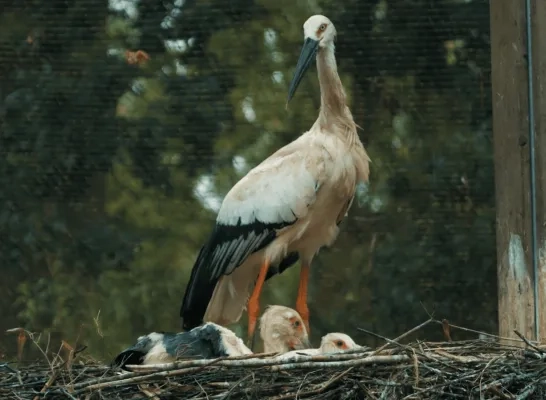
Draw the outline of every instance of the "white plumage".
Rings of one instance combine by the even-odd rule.
[[[309,137],[302,136],[272,155],[251,171],[238,182],[234,186],[226,196],[219,211],[217,218],[217,222],[228,225],[235,225],[239,222],[244,225],[252,224],[257,220],[265,224],[276,223],[292,223],[306,215],[309,206],[315,202],[317,190],[320,186],[321,176],[325,168],[316,169],[326,162],[322,154],[323,148],[319,143],[309,143]],[[299,153],[289,151],[309,144],[315,148],[303,159]],[[330,163],[327,167],[334,167]]]

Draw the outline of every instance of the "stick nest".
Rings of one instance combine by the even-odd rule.
[[[406,345],[387,339],[387,344],[374,351],[361,349],[357,352],[309,357],[300,354],[289,360],[274,360],[267,354],[211,360],[188,360],[167,364],[129,367],[131,372],[115,370],[97,362],[78,360],[79,356],[69,361],[41,363],[20,367],[0,363],[0,399],[146,399],[267,399],[274,400],[304,398],[323,399],[546,399],[546,352],[524,339],[527,346],[514,346],[486,340],[441,343],[417,342]]]

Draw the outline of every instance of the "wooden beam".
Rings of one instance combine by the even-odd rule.
[[[533,289],[534,285],[530,196],[529,119],[525,0],[505,0],[490,2],[492,78],[492,95],[497,224],[497,260],[498,282],[499,336],[516,337],[512,331],[517,330],[529,339],[538,340],[535,336],[535,305]],[[532,18],[533,34],[532,54],[535,79],[534,84],[535,135],[537,214],[536,218],[539,243],[546,243],[545,213],[546,209],[546,112],[545,88],[546,84],[546,5],[544,0],[532,0],[533,6]],[[545,275],[539,274],[539,331],[541,336],[546,337],[546,298],[543,294],[546,288],[546,246],[542,245],[537,250],[543,249],[539,270],[545,270]]]

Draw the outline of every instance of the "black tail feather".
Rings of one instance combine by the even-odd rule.
[[[180,316],[182,319],[182,330],[190,330],[202,324],[204,315],[217,283],[218,279],[212,279],[208,274],[208,269],[196,268],[196,266],[203,262],[202,259],[206,250],[207,244],[201,248],[187,285],[182,305],[180,311]]]

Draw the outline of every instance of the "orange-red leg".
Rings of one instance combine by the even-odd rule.
[[[261,268],[253,291],[250,297],[247,305],[248,315],[248,336],[247,338],[250,349],[252,350],[254,342],[254,334],[259,313],[260,307],[260,297],[268,270],[270,265],[268,260],[265,260]]]
[[[309,317],[309,312],[307,304],[307,292],[309,276],[310,264],[308,263],[302,263],[301,268],[299,285],[297,298],[296,303],[296,310],[302,318],[306,327],[308,334],[310,334]]]

